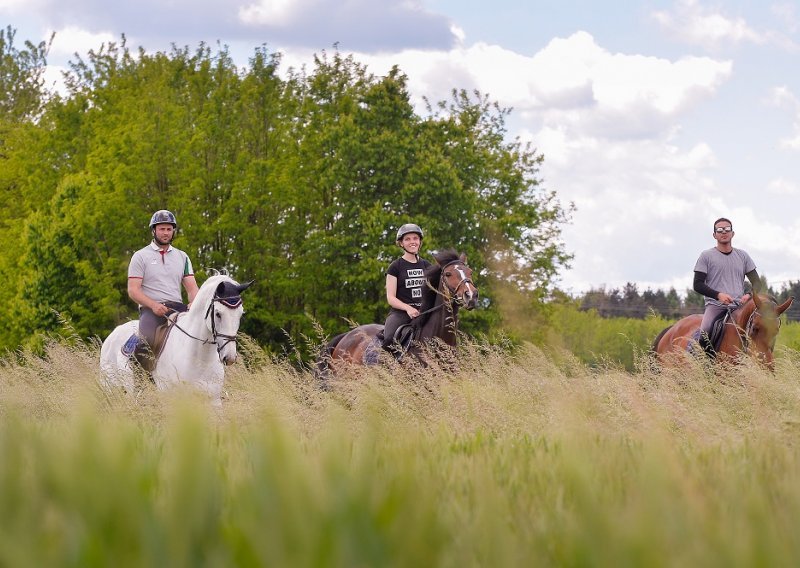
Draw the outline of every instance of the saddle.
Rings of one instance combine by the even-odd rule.
[[[730,320],[732,311],[730,309],[726,311],[713,322],[710,334],[706,335],[702,334],[699,329],[695,331],[692,338],[701,347],[705,354],[711,358],[715,358],[720,346],[724,332],[726,323]],[[692,346],[690,341],[690,351]]]
[[[399,326],[395,331],[392,344],[397,344],[401,347],[396,354],[394,350],[390,352],[399,360],[408,352],[414,340],[418,338],[419,327],[413,322]],[[376,335],[376,345],[380,346],[383,342],[385,336],[383,330]],[[369,361],[365,360],[365,364],[370,364],[377,363],[377,351],[368,357]]]
[[[149,373],[153,371],[170,333],[180,313],[176,311],[171,313],[167,316],[167,321],[156,328],[154,340],[152,346],[148,345],[144,338],[135,333],[130,336],[121,349],[122,354],[126,357],[135,359],[144,370]]]

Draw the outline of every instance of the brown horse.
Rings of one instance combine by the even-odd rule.
[[[724,359],[735,361],[743,354],[751,356],[770,369],[774,368],[773,348],[780,326],[779,316],[789,308],[794,298],[790,298],[780,305],[768,297],[756,294],[744,304],[733,310],[725,324],[717,352]],[[661,332],[653,342],[651,350],[662,363],[670,361],[669,354],[675,354],[687,352],[687,347],[693,340],[693,336],[699,329],[702,318],[701,313],[685,317]]]
[[[449,250],[433,256],[437,262],[425,270],[426,285],[423,289],[421,314],[412,323],[416,329],[409,352],[419,357],[419,344],[436,337],[448,346],[456,346],[459,306],[471,310],[477,305],[478,291],[472,281],[472,269],[466,265],[466,255]],[[323,380],[327,378],[331,369],[335,370],[343,364],[368,365],[377,364],[382,349],[380,339],[384,326],[378,323],[359,326],[335,337],[326,345],[317,360],[316,375]]]

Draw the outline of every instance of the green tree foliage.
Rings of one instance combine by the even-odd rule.
[[[507,140],[505,121],[508,113],[480,94],[454,90],[451,100],[431,105],[427,116],[418,116],[410,102],[406,77],[398,67],[377,78],[351,56],[321,52],[311,69],[291,70],[279,76],[280,57],[258,48],[246,68],[237,69],[225,48],[172,49],[169,53],[130,52],[124,37],[73,62],[65,80],[69,94],[48,100],[19,152],[16,167],[2,171],[26,198],[18,204],[7,198],[2,205],[19,207],[19,222],[2,235],[18,243],[0,253],[13,300],[4,315],[16,331],[0,334],[0,346],[34,345],[61,327],[60,314],[80,336],[104,336],[113,326],[136,314],[126,294],[126,267],[132,253],[150,239],[146,224],[153,209],[168,208],[177,213],[180,229],[175,245],[189,252],[201,282],[210,269],[223,269],[239,280],[256,279],[242,329],[273,350],[285,349],[289,339],[302,348],[318,321],[330,335],[348,327],[348,321],[377,322],[385,317],[384,274],[389,262],[399,254],[393,239],[397,226],[412,220],[426,229],[424,254],[450,247],[467,253],[484,300],[484,308],[465,315],[464,330],[486,332],[503,321],[501,301],[516,289],[532,310],[552,285],[553,276],[570,259],[558,237],[572,210],[539,186],[538,171],[543,157],[529,146]]]
[[[35,44],[27,40],[21,49],[15,45],[16,31],[9,26],[0,32],[0,250],[4,251],[0,256],[0,278],[6,284],[0,288],[0,316],[6,324],[0,330],[0,346],[17,347],[24,336],[18,327],[14,314],[19,313],[19,307],[14,305],[14,299],[21,283],[18,277],[20,273],[20,242],[24,221],[31,210],[27,181],[32,170],[36,170],[35,161],[39,126],[37,122],[49,97],[43,78],[50,42]]]
[[[647,289],[641,295],[635,283],[629,282],[622,288],[613,288],[608,290],[604,287],[592,289],[579,298],[580,309],[587,311],[593,310],[603,317],[621,317],[641,319],[649,317],[654,314],[664,318],[676,320],[689,314],[703,312],[704,298],[695,292],[687,289],[685,298],[682,299],[673,287],[667,291]]]
[[[573,302],[560,301],[553,304],[546,342],[550,348],[567,350],[584,362],[593,366],[609,365],[622,367],[630,371],[635,369],[638,358],[648,352],[653,340],[659,332],[675,321],[652,314],[645,318],[618,317],[610,318],[603,317],[594,309],[588,310],[578,309],[577,301]]]

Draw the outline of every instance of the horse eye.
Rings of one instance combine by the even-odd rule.
[[[221,319],[221,314],[218,312],[216,312],[215,315],[217,319]]]
[[[450,277],[452,273],[448,271],[446,273],[445,271],[445,276],[449,278]]]

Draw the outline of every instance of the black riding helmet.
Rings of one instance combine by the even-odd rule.
[[[158,224],[172,224],[174,229],[177,229],[177,223],[175,215],[171,212],[167,210],[158,210],[152,215],[149,226],[151,230]]]

